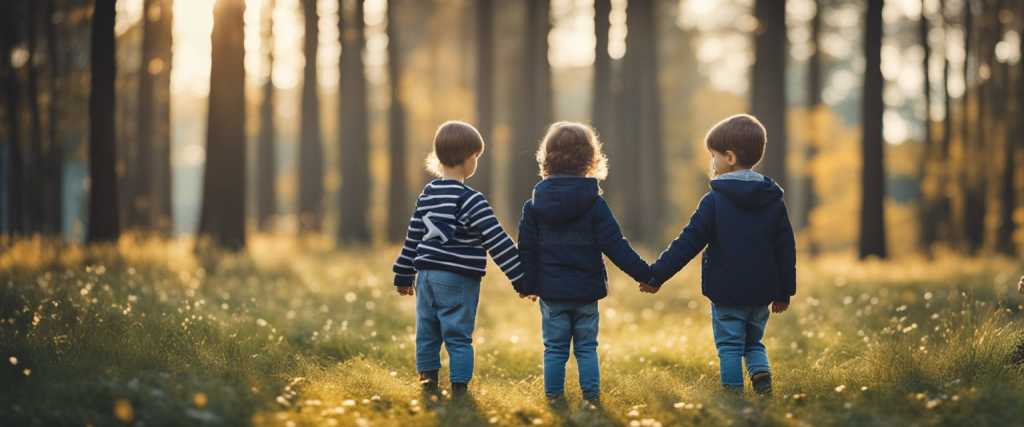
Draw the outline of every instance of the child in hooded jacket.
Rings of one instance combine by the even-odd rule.
[[[536,185],[531,200],[526,201],[519,227],[519,253],[525,271],[521,293],[539,296],[542,320],[544,380],[545,392],[549,399],[559,399],[564,393],[565,369],[571,346],[577,362],[583,398],[598,405],[600,396],[600,375],[597,351],[599,318],[598,301],[608,295],[608,277],[602,254],[607,255],[612,262],[635,280],[646,282],[650,279],[649,266],[633,249],[623,235],[597,183],[607,175],[607,159],[592,128],[578,123],[560,122],[551,125],[537,152],[537,158],[543,180]]]

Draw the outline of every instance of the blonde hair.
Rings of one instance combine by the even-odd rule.
[[[427,157],[424,163],[428,172],[439,178],[443,176],[443,166],[454,167],[463,163],[471,156],[484,152],[484,142],[477,129],[467,123],[453,120],[442,124],[436,131],[433,143],[433,150]]]
[[[607,157],[602,151],[602,145],[593,128],[586,124],[563,121],[550,125],[544,138],[541,143],[536,155],[540,170],[540,176],[547,177],[551,175],[560,174],[583,177],[592,177],[601,180],[606,179],[608,172]]]

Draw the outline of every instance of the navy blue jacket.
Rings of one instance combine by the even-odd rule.
[[[661,255],[657,262],[651,266],[652,279],[650,285],[659,286],[674,275],[705,247],[702,263],[702,293],[716,304],[766,305],[776,301],[789,303],[796,290],[795,245],[793,232],[783,198],[783,190],[768,177],[755,181],[748,181],[732,179],[715,179],[710,182],[712,190],[704,196],[682,232]]]
[[[646,283],[651,278],[648,264],[633,249],[624,237],[606,201],[601,197],[597,179],[577,177],[548,177],[535,187],[532,199],[525,204],[519,227],[519,251],[525,274],[520,292],[552,300],[594,301],[608,296],[608,278],[602,253],[608,256],[611,261],[635,280]]]

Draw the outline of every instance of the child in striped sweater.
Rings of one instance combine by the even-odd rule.
[[[483,194],[465,185],[464,181],[475,173],[478,158],[484,150],[484,143],[478,131],[470,125],[459,121],[449,121],[438,128],[434,141],[434,149],[427,160],[428,170],[440,179],[430,182],[418,197],[404,246],[393,267],[397,292],[404,296],[416,295],[416,363],[424,391],[435,396],[438,391],[438,372],[441,366],[440,351],[443,342],[450,356],[450,379],[453,396],[465,395],[474,370],[474,353],[472,341],[480,290],[480,282],[485,270],[488,252],[517,290],[524,275],[516,246],[500,225]]]

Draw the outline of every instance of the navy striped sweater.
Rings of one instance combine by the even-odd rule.
[[[417,271],[431,269],[448,271],[472,277],[481,277],[485,275],[487,252],[511,281],[515,289],[519,290],[524,275],[517,248],[495,217],[494,213],[483,194],[456,180],[435,180],[428,184],[418,198],[404,245],[394,265],[395,286],[412,286]]]

